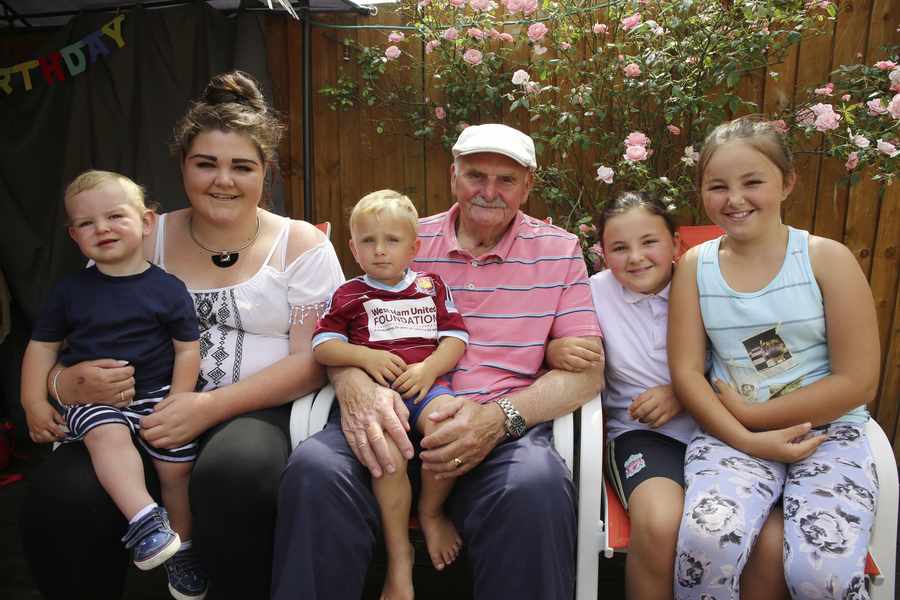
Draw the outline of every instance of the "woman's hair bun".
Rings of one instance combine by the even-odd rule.
[[[265,99],[259,88],[259,84],[252,76],[245,72],[238,70],[217,75],[210,80],[202,95],[202,102],[212,106],[222,104],[234,103],[246,106],[260,113],[264,113],[268,110]]]

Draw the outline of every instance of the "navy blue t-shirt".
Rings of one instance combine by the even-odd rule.
[[[126,359],[135,369],[136,389],[139,393],[156,390],[171,383],[174,358],[173,340],[192,341],[199,339],[198,322],[192,299],[183,282],[152,264],[146,271],[135,275],[117,277],[105,275],[93,266],[65,278],[53,289],[32,331],[32,339],[45,342],[66,341],[67,345],[59,355],[64,366],[101,358]]]

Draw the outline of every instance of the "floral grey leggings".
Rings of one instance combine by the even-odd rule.
[[[862,425],[836,422],[821,429],[828,431],[828,438],[810,458],[794,464],[786,464],[753,458],[703,432],[698,433],[688,445],[685,461],[686,488],[684,510],[677,543],[674,588],[675,600],[737,600],[740,596],[740,576],[752,547],[772,506],[782,497],[784,516],[784,570],[788,588],[793,598],[828,599],[869,599],[864,583],[865,558],[878,495],[878,483],[870,448]]]

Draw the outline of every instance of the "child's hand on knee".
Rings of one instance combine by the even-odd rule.
[[[407,399],[414,398],[416,403],[420,402],[432,387],[437,376],[430,370],[425,362],[421,362],[410,365],[394,382],[393,387],[403,397]]]
[[[63,416],[48,402],[42,402],[24,406],[29,434],[32,440],[36,443],[49,443],[61,440],[64,435],[63,425],[65,424]]]
[[[671,385],[663,385],[650,388],[634,398],[629,408],[629,413],[632,418],[653,428],[660,427],[682,412],[683,408],[677,398]]]

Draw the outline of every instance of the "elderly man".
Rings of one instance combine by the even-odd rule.
[[[414,263],[416,270],[437,272],[447,284],[470,332],[470,343],[451,380],[456,403],[436,416],[440,426],[421,441],[421,468],[457,480],[445,508],[461,535],[472,565],[476,598],[534,600],[570,600],[573,592],[576,521],[573,485],[567,468],[551,444],[551,421],[595,397],[602,385],[602,349],[578,238],[519,211],[532,189],[536,164],[532,138],[506,125],[490,124],[465,128],[454,147],[450,183],[456,202],[449,211],[420,221],[421,248]],[[368,479],[396,470],[385,437],[389,436],[406,458],[414,456],[407,434],[406,409],[395,392],[374,383],[362,369],[331,370],[340,409],[334,410],[325,429],[297,447],[284,473],[280,493],[273,576],[273,599],[359,599],[380,526],[378,507]],[[544,369],[545,348],[550,339],[569,338],[596,367],[579,373]]]

